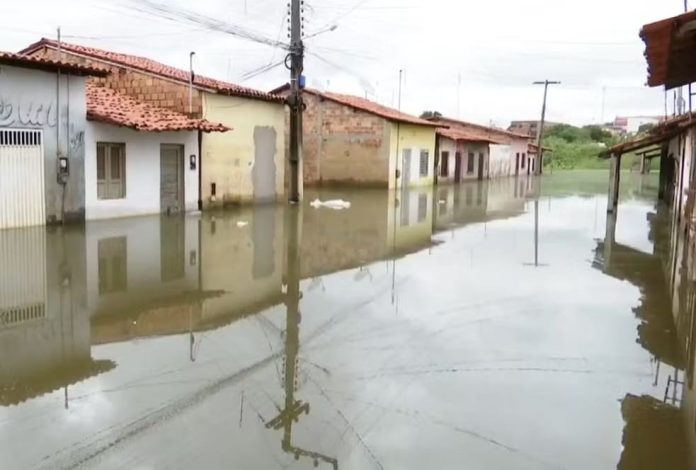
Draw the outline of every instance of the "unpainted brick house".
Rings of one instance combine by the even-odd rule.
[[[102,66],[112,71],[107,77],[90,79],[90,83],[109,88],[147,104],[186,114],[190,117],[223,124],[233,132],[198,134],[198,145],[200,149],[200,174],[198,204],[201,209],[228,204],[275,201],[281,199],[284,192],[284,170],[285,126],[283,97],[194,74],[190,88],[191,76],[189,71],[179,69],[142,57],[61,42],[59,54],[57,41],[44,38],[24,49],[21,53],[39,57],[58,58],[75,63],[85,63]]]
[[[380,187],[429,186],[433,184],[434,172],[435,130],[439,125],[355,96],[304,89],[303,96],[306,108],[303,118],[303,178],[306,185],[328,185],[337,184]],[[285,85],[271,92],[283,95],[287,94],[289,87]]]

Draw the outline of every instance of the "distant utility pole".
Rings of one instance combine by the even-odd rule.
[[[302,184],[300,168],[302,161],[302,138],[303,130],[302,121],[303,103],[301,94],[304,51],[302,36],[302,10],[303,0],[290,0],[290,54],[289,52],[291,77],[290,84],[290,94],[288,98],[288,102],[290,109],[290,154],[289,159],[291,173],[290,180],[290,193],[289,198],[291,202],[299,202],[302,194]]]
[[[549,85],[557,85],[561,83],[560,81],[553,81],[545,80],[543,81],[537,81],[533,82],[533,85],[544,85],[544,93],[542,109],[541,118],[537,131],[537,159],[535,171],[535,174],[539,175],[542,173],[543,159],[543,155],[542,144],[545,122],[546,104],[548,88]]]

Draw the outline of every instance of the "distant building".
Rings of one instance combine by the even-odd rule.
[[[440,116],[431,118],[433,122],[446,126],[437,130],[438,138],[438,157],[437,161],[438,183],[457,182],[468,179],[484,179],[515,175],[526,172],[533,162],[529,162],[529,156],[528,147],[529,139],[527,135]]]
[[[303,180],[306,185],[342,184],[393,188],[398,187],[431,186],[434,181],[435,130],[439,125],[356,96],[305,89],[303,95],[306,110],[303,116]],[[279,95],[286,95],[290,89],[287,84],[271,91]]]
[[[520,121],[512,121],[509,127],[508,126],[508,131],[513,132],[519,134],[523,134],[527,135],[531,138],[536,139],[540,120],[522,120]],[[562,123],[546,121],[544,126],[546,130],[547,130]]]
[[[640,127],[646,124],[659,124],[663,119],[662,117],[650,116],[632,116],[628,117],[616,117],[613,123],[608,127],[622,134],[635,134],[639,132]]]

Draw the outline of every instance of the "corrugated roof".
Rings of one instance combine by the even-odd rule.
[[[161,108],[137,101],[131,97],[97,85],[88,83],[86,88],[87,102],[87,116],[89,120],[102,122],[130,128],[140,131],[159,132],[164,131],[199,130],[206,132],[224,132],[231,129],[221,124],[199,119],[193,119],[183,114],[167,109]]]
[[[61,73],[82,76],[93,76],[104,77],[110,73],[108,69],[100,67],[91,66],[37,57],[26,55],[0,51],[0,64],[40,70],[51,72],[61,71]]]
[[[190,72],[180,69],[143,57],[115,52],[73,44],[61,42],[60,46],[62,50],[85,57],[108,63],[127,67],[183,83],[188,85],[190,78]],[[281,103],[283,99],[275,95],[261,91],[218,80],[200,75],[194,74],[194,87],[208,90],[219,93]],[[57,49],[58,45],[57,41],[45,38],[44,38],[19,52],[26,54],[32,53],[44,47]]]
[[[645,55],[648,66],[648,86],[664,86],[669,89],[688,84],[696,81],[696,10],[656,22],[644,25],[640,32],[640,36],[646,46]]]

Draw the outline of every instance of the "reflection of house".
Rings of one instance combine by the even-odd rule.
[[[350,269],[367,264],[385,257],[388,251],[388,223],[387,216],[390,204],[391,193],[380,190],[370,190],[348,191],[322,189],[318,191],[305,191],[306,200],[317,198],[322,200],[345,199],[351,202],[351,210],[341,211],[315,209],[309,206],[304,207],[302,214],[301,273],[303,278],[326,274],[344,269]]]
[[[395,199],[390,201],[390,213],[394,213],[394,217],[389,217],[388,244],[391,240],[391,256],[397,256],[401,253],[409,253],[432,245],[432,223],[434,215],[433,200],[434,193],[432,188],[424,188],[398,192]]]
[[[307,193],[307,200],[317,197],[323,200],[332,199],[345,199],[351,201],[351,209],[343,211],[333,211],[329,209],[315,209],[309,206],[303,207],[302,220],[301,272],[302,278],[319,276],[342,270],[364,266],[379,260],[411,253],[431,246],[432,222],[432,190],[428,188],[408,189],[390,193],[377,190],[329,190],[311,191]]]
[[[235,318],[282,302],[282,296],[284,248],[284,211],[282,207],[265,205],[219,217],[211,215],[201,219],[201,288],[205,291],[219,292],[218,296],[208,298],[202,302],[201,323],[215,323],[225,318]]]
[[[438,232],[475,223],[486,222],[520,215],[524,212],[526,199],[530,192],[528,179],[520,179],[506,178],[482,182],[467,182],[460,185],[448,185],[437,188],[434,229]]]
[[[467,179],[480,179],[516,175],[525,172],[528,167],[528,137],[522,134],[444,117],[435,117],[431,120],[448,128],[438,130],[438,182],[456,182]]]
[[[144,312],[159,311],[164,321],[173,325],[179,316],[183,317],[188,325],[192,316],[199,316],[199,266],[200,262],[199,241],[199,220],[194,217],[156,217],[91,222],[86,225],[87,279],[87,307],[90,313],[94,330],[94,342],[112,341],[129,337],[131,330],[137,330],[138,335],[146,335],[147,324],[142,316]]]
[[[84,216],[85,200],[84,191],[85,151],[84,147],[85,123],[85,75],[105,76],[108,72],[102,69],[4,53],[0,53],[0,110],[0,208],[0,228],[38,225],[68,219],[81,220]]]
[[[62,58],[70,61],[95,64],[106,67],[112,72],[110,76],[100,81],[99,84],[150,105],[168,109],[194,117],[222,123],[231,128],[235,128],[233,132],[198,135],[197,143],[201,151],[201,180],[199,200],[204,207],[226,203],[277,200],[283,192],[284,170],[284,110],[282,99],[273,95],[195,74],[193,80],[190,72],[165,65],[146,58],[77,45],[43,39],[25,48],[22,53],[45,57],[57,57],[59,46]],[[192,88],[188,88],[192,79]]]
[[[116,365],[108,360],[92,361],[89,315],[85,307],[84,236],[77,230],[60,229],[54,232],[46,232],[43,227],[0,231],[0,265],[9,274],[0,278],[0,385],[0,405],[12,405],[67,386],[112,368]]]
[[[139,102],[128,96],[107,88],[87,84],[87,117],[89,121],[86,134],[85,181],[86,215],[87,220],[113,217],[193,210],[198,208],[200,169],[198,158],[198,132],[218,132],[227,130],[226,126],[196,119],[192,119],[181,113]]]
[[[427,186],[433,184],[435,133],[436,125],[430,122],[355,96],[304,89],[302,95],[307,108],[303,118],[303,173],[305,183],[312,185],[334,183],[362,185],[380,187]],[[288,85],[275,89],[273,93],[287,93]]]

